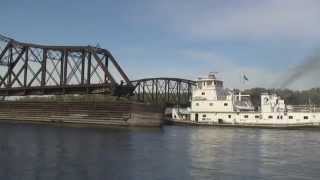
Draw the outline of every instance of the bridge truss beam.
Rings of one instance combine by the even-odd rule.
[[[78,94],[110,92],[113,87],[117,86],[121,80],[127,85],[131,85],[129,79],[115,59],[108,50],[89,46],[48,46],[18,42],[12,39],[0,35],[0,96],[25,95],[58,94],[78,93]]]
[[[196,83],[193,81],[184,79],[174,78],[149,78],[147,79],[143,79],[132,81],[131,83],[136,86],[135,93],[135,97],[137,101],[142,102],[150,103],[158,105],[167,106],[176,106],[174,105],[183,106],[190,106],[190,101],[192,94],[192,86]]]

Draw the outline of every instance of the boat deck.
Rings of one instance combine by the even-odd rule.
[[[269,128],[276,129],[295,129],[314,128],[318,128],[320,131],[320,124],[310,123],[289,124],[254,124],[238,123],[234,124],[220,123],[214,123],[196,122],[188,120],[180,120],[170,119],[166,119],[166,124],[173,125],[190,126],[194,126],[221,127],[248,128],[266,128],[271,129]]]

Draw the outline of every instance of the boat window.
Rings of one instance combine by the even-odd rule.
[[[231,118],[233,116],[229,115],[228,114],[228,118]]]
[[[244,115],[244,118],[248,118],[248,115]]]
[[[272,116],[268,116],[269,119],[272,119],[274,117]]]
[[[215,84],[220,87],[224,86],[223,85],[222,81],[217,81]]]
[[[205,92],[203,92],[200,94],[205,95]]]
[[[210,106],[213,106],[213,103],[209,103]]]
[[[196,106],[199,106],[199,103],[196,103]]]
[[[304,119],[308,119],[308,116],[304,116]]]
[[[202,82],[199,82],[198,84],[198,88],[202,89]]]
[[[257,119],[261,117],[258,115],[255,116],[256,120]]]
[[[228,103],[224,103],[224,106],[228,106]]]
[[[205,118],[206,116],[206,114],[203,114],[202,117]]]
[[[212,81],[207,81],[207,86],[212,86]]]
[[[293,116],[289,116],[289,119],[293,119]]]

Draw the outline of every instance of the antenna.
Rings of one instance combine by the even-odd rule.
[[[219,73],[220,72],[215,71],[212,71],[208,73],[210,74],[214,74],[215,75]]]
[[[214,79],[216,79],[216,74],[218,74],[218,72],[210,72],[208,77]]]

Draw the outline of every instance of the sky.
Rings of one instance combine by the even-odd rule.
[[[217,76],[225,81],[225,85],[229,88],[272,87],[277,88],[285,78],[310,56],[316,54],[320,47],[320,1],[315,0],[175,0],[69,0],[2,0],[0,8],[0,33],[20,41],[52,45],[94,45],[98,44],[111,52],[128,75],[131,80],[149,77],[177,77],[191,79],[206,75],[210,72],[218,72]],[[287,88],[306,89],[320,86],[317,76],[320,72],[320,67],[298,78]],[[244,84],[240,77],[245,74],[250,80]]]

